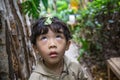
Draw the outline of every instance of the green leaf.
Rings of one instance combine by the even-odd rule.
[[[48,6],[48,0],[41,0],[46,10],[47,10]]]
[[[45,25],[48,25],[52,23],[51,18],[49,16],[45,22]]]
[[[26,1],[22,3],[22,10],[24,14],[28,14],[28,16],[32,16],[34,18],[38,18],[39,17],[40,9],[40,5],[39,7],[40,1],[41,0],[26,0]]]
[[[56,6],[57,4],[57,11],[59,12],[67,9],[68,7],[68,5],[66,1],[57,1]]]

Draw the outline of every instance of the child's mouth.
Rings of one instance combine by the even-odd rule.
[[[50,52],[50,54],[49,54],[51,58],[54,58],[58,56],[57,53],[58,52]]]

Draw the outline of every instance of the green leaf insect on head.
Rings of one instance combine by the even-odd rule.
[[[52,23],[51,18],[52,17],[48,17],[45,22],[45,23],[43,24],[48,25]]]

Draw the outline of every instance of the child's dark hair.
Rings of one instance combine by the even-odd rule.
[[[34,24],[32,28],[31,41],[32,44],[36,45],[36,38],[42,34],[46,34],[48,31],[48,29],[50,29],[55,32],[60,33],[60,29],[64,30],[63,31],[63,33],[66,39],[66,41],[70,40],[72,38],[69,30],[66,24],[60,20],[56,17],[51,18],[51,22],[52,20],[51,24],[45,25],[45,23],[48,18],[47,17],[43,17],[41,18]]]

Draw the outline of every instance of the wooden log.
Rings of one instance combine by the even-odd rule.
[[[108,80],[112,80],[110,78],[110,68],[114,74],[118,77],[119,80],[120,78],[120,57],[116,57],[114,58],[109,58],[111,59],[107,60],[108,72]]]

